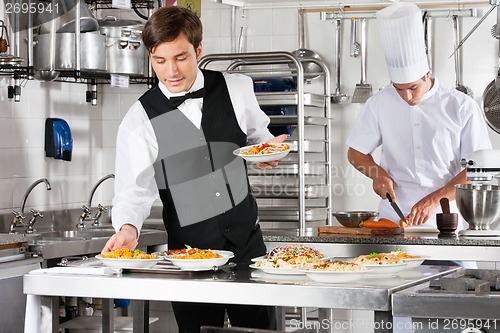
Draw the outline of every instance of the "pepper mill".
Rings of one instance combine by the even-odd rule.
[[[442,213],[436,214],[436,219],[437,227],[440,232],[437,237],[455,237],[456,235],[455,231],[456,231],[458,224],[458,213],[450,213],[449,202],[448,198],[444,197],[440,199],[441,209],[442,207]]]

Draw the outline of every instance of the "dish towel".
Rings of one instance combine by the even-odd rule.
[[[25,320],[24,333],[36,333],[47,332],[47,329],[42,328],[42,317],[47,318],[51,318],[50,313],[50,309],[41,306],[41,295],[33,295],[27,294]],[[28,273],[31,274],[51,274],[90,275],[107,276],[120,275],[122,270],[121,269],[106,267],[51,267],[53,268],[36,269]]]

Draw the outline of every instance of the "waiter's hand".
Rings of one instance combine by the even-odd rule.
[[[256,163],[256,167],[260,169],[266,170],[270,170],[275,167],[279,165],[280,160],[276,160],[278,161],[262,162]],[[280,143],[286,140],[287,136],[286,134],[283,134],[269,140],[268,142],[271,143]]]
[[[432,193],[422,199],[413,206],[407,218],[409,225],[420,225],[425,223],[434,212],[436,208],[439,204],[439,201],[435,199]]]
[[[115,234],[108,240],[103,249],[100,253],[110,252],[114,250],[122,248],[126,248],[132,250],[137,246],[138,233],[137,229],[133,226],[129,224],[124,224],[121,228],[119,232]]]

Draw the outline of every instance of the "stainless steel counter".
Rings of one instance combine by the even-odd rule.
[[[147,327],[142,320],[147,317],[147,300],[223,303],[255,305],[268,305],[282,307],[310,307],[326,309],[362,309],[375,311],[375,321],[392,321],[391,306],[391,295],[396,292],[424,282],[430,279],[456,271],[459,267],[437,266],[421,266],[419,270],[410,270],[392,278],[374,279],[366,278],[357,283],[347,284],[323,284],[312,281],[305,276],[291,276],[265,274],[260,271],[250,269],[246,263],[238,265],[235,271],[214,273],[203,272],[154,274],[150,273],[125,273],[116,277],[79,275],[35,274],[24,275],[24,293],[34,295],[49,296],[52,301],[51,305],[57,312],[57,296],[97,297],[106,299],[123,298],[140,301],[133,311],[134,317],[141,318],[140,322],[134,321],[134,332],[147,332]],[[376,332],[391,332],[392,328],[380,325]],[[105,322],[103,331],[112,326]]]

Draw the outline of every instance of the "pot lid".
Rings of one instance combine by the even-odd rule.
[[[100,27],[119,27],[134,26],[141,27],[141,28],[145,25],[141,22],[136,20],[120,20],[113,16],[107,16],[103,19],[98,21]]]

